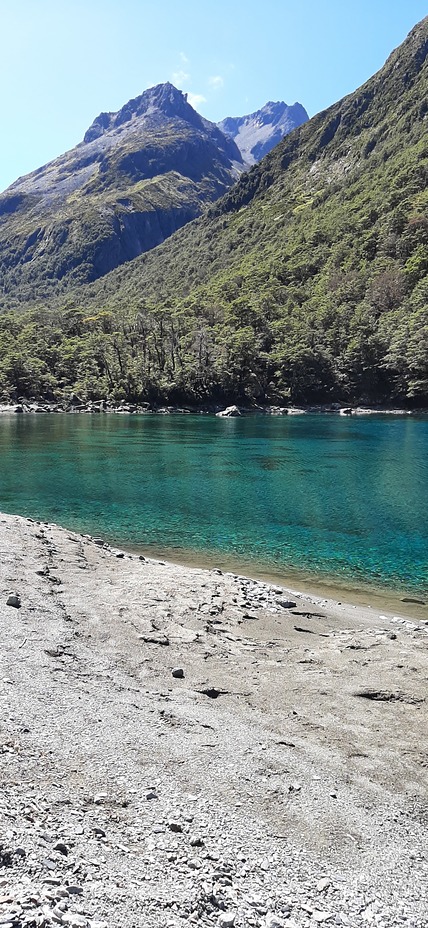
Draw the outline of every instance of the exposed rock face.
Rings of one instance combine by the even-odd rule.
[[[242,157],[235,143],[214,124],[200,116],[188,103],[186,95],[168,83],[152,88],[128,103],[117,113],[102,113],[96,118],[79,145],[47,165],[16,181],[0,198],[0,244],[5,271],[4,290],[18,289],[33,286],[49,289],[63,278],[78,282],[90,281],[157,245],[179,228],[202,212],[205,203],[214,201],[230,187],[244,168]]]
[[[195,111],[187,101],[187,95],[168,82],[150,88],[134,99],[130,100],[116,113],[101,113],[94,121],[85,134],[83,142],[88,143],[116,129],[129,124],[142,117],[153,121],[162,120],[162,117],[173,118],[181,118],[185,121],[201,129],[206,121]]]
[[[93,147],[90,151],[101,150],[106,146],[106,136],[117,133],[121,138],[134,134],[138,130],[165,128],[168,120],[179,120],[201,133],[217,146],[222,154],[231,162],[242,163],[242,158],[235,144],[230,141],[230,133],[223,133],[221,129],[198,114],[187,101],[187,95],[174,87],[170,82],[150,88],[136,98],[129,101],[116,113],[101,113],[94,121],[85,134],[83,144],[88,145],[98,139],[104,138],[104,143]],[[107,142],[109,147],[112,142]]]
[[[218,124],[220,129],[235,141],[245,162],[251,164],[260,161],[286,135],[309,119],[308,115],[304,107],[299,103],[289,106],[283,102],[274,102],[270,101],[258,111],[242,117],[227,117]]]

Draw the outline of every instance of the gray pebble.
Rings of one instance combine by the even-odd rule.
[[[225,912],[220,915],[218,919],[218,925],[222,928],[231,928],[235,925],[236,915],[232,912]]]
[[[274,914],[271,914],[266,916],[265,924],[265,928],[284,928],[284,922]]]
[[[53,849],[57,851],[63,855],[66,856],[68,855],[68,849],[66,845],[62,842],[58,842],[54,845]]]

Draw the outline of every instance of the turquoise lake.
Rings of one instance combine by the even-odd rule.
[[[419,595],[428,593],[428,418],[395,416],[346,417],[319,415],[225,419],[204,416],[40,415],[1,415],[0,420],[0,510],[55,522],[73,529],[99,535],[116,544],[177,557],[224,566],[229,563],[264,572],[346,584],[356,588],[375,588]]]

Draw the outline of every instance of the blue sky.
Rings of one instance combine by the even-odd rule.
[[[198,111],[214,122],[228,115],[243,115],[260,107],[268,100],[284,100],[288,103],[301,102],[312,116],[359,86],[381,67],[391,50],[403,41],[410,29],[428,13],[427,3],[420,0],[247,0],[150,0],[0,0],[1,55],[0,60],[0,91],[2,130],[0,153],[0,191],[19,176],[38,167],[79,142],[88,126],[101,110],[114,111],[153,84],[170,80],[186,92]]]

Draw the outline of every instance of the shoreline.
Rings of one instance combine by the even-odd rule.
[[[1,854],[7,863],[7,889],[0,906],[16,922],[16,903],[25,905],[26,921],[90,928],[132,924],[136,928],[177,928],[189,922],[226,928],[308,928],[314,924],[361,925],[361,913],[382,913],[382,925],[424,925],[426,860],[421,852],[426,836],[426,731],[427,624],[384,614],[370,608],[320,599],[219,570],[174,565],[105,545],[102,539],[62,529],[50,522],[0,514],[0,695],[3,709],[0,736],[3,784],[0,799]]]
[[[172,567],[196,569],[209,573],[214,570],[226,575],[231,575],[273,586],[281,586],[286,594],[306,598],[315,603],[324,602],[332,607],[347,606],[353,609],[366,609],[386,613],[390,616],[400,617],[428,623],[428,597],[424,592],[400,590],[373,586],[348,579],[331,576],[322,577],[294,568],[277,568],[244,560],[226,553],[167,548],[160,545],[148,545],[126,542],[104,533],[95,533],[30,516],[0,511],[0,519],[4,516],[26,520],[33,523],[55,528],[63,532],[75,533],[92,543],[100,544],[100,548],[110,553],[118,551],[133,557],[142,557],[155,563],[165,563]]]
[[[52,402],[20,400],[14,403],[0,403],[0,415],[15,414],[40,414],[149,415],[211,415],[224,418],[258,416],[271,416],[278,417],[308,415],[336,415],[349,417],[354,416],[390,415],[395,416],[428,416],[428,408],[408,408],[392,406],[372,406],[361,404],[349,404],[339,403],[291,405],[287,406],[271,405],[262,406],[254,405],[249,406],[239,405],[226,406],[219,404],[202,404],[201,406],[179,405],[135,404],[124,403],[110,404],[105,401],[89,402]]]
[[[108,541],[99,536],[65,527],[54,522],[0,511],[0,523],[10,521],[16,524],[25,523],[31,527],[40,526],[42,533],[53,532],[77,540],[82,544],[89,545],[101,554],[120,563],[124,560],[143,563],[156,569],[165,568],[187,578],[195,573],[204,575],[211,579],[213,575],[228,581],[253,585],[270,593],[285,595],[286,598],[293,598],[324,609],[337,618],[355,611],[354,620],[378,618],[390,622],[417,623],[421,628],[428,627],[428,602],[409,597],[400,598],[382,590],[363,590],[336,583],[332,577],[331,582],[318,582],[310,578],[296,577],[296,584],[282,571],[252,570],[249,564],[227,557],[223,559],[215,555],[209,556],[172,553],[164,548],[129,545]]]
[[[333,606],[347,605],[353,608],[366,608],[395,615],[399,612],[412,619],[428,622],[428,600],[415,594],[366,586],[362,583],[360,587],[344,580],[342,584],[333,577],[324,580],[299,572],[298,568],[291,570],[258,567],[225,554],[188,552],[152,546],[125,544],[113,541],[105,543],[109,549],[120,549],[129,554],[143,555],[147,558],[177,566],[200,569],[207,571],[219,569],[225,574],[231,574],[259,582],[282,587],[287,594],[308,598],[315,603],[323,601]]]
[[[152,563],[191,571],[195,569],[210,574],[214,571],[220,575],[230,576],[273,587],[281,587],[285,594],[305,599],[313,603],[335,609],[336,607],[385,613],[389,618],[393,617],[428,623],[428,599],[415,593],[370,586],[358,585],[344,579],[343,583],[333,576],[323,579],[295,569],[270,568],[257,565],[225,553],[215,552],[201,552],[179,549],[170,549],[157,545],[142,545],[123,542],[115,538],[78,530],[55,523],[13,513],[8,515],[65,532],[75,533],[108,553],[117,557],[122,555],[144,559]],[[7,513],[0,512],[0,518]]]

